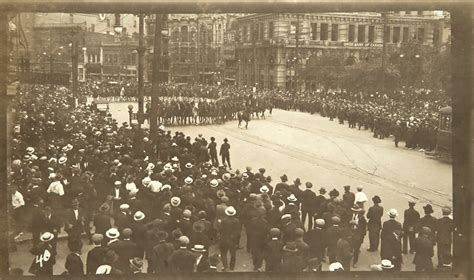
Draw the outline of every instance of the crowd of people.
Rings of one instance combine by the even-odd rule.
[[[294,95],[288,92],[280,92],[273,94],[273,102],[276,107],[287,110],[297,110],[313,114],[317,113],[332,120],[337,119],[341,125],[347,122],[349,127],[373,131],[373,137],[381,139],[393,135],[396,148],[400,141],[405,141],[407,148],[423,151],[430,151],[436,148],[439,110],[451,104],[450,96],[446,93],[441,91],[433,91],[422,89],[407,88],[402,90],[384,94],[376,92],[371,94],[363,93],[354,93],[342,90],[313,91]]]
[[[149,130],[125,123],[121,124],[83,103],[73,109],[67,98],[69,89],[33,85],[21,87],[16,98],[17,115],[11,142],[11,171],[9,175],[10,211],[19,237],[24,230],[32,233],[32,262],[29,272],[36,275],[52,275],[56,260],[56,245],[61,232],[65,232],[70,253],[65,260],[66,275],[95,274],[172,273],[231,271],[237,269],[237,250],[246,250],[251,257],[254,271],[294,272],[321,271],[326,262],[330,271],[349,271],[358,264],[362,244],[368,235],[371,252],[380,251],[381,262],[372,266],[374,270],[395,271],[403,269],[403,254],[414,253],[414,264],[417,271],[433,271],[434,248],[437,248],[437,263],[440,269],[450,269],[452,234],[454,229],[450,207],[441,208],[442,217],[436,219],[432,205],[425,205],[423,218],[414,207],[416,202],[410,201],[401,223],[396,209],[384,210],[380,196],[373,196],[371,205],[361,186],[354,193],[348,184],[342,194],[335,188],[327,191],[322,185],[317,192],[313,192],[313,184],[296,179],[291,183],[285,174],[276,182],[261,168],[255,170],[249,166],[243,170],[233,169],[231,163],[231,142],[226,138],[221,145],[214,137],[199,135],[193,139],[179,131],[173,133],[161,124],[156,135],[151,135]],[[90,251],[83,253],[83,241],[95,245]],[[382,223],[385,214],[389,219]]]

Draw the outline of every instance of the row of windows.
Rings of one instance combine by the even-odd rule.
[[[104,63],[107,64],[116,64],[121,63],[124,65],[138,64],[137,63],[137,55],[133,54],[128,54],[123,57],[121,61],[119,59],[119,55],[117,54],[104,54]]]
[[[310,39],[315,40],[328,41],[326,40],[336,41],[340,40],[340,24],[316,23],[310,23],[311,30]],[[347,41],[352,42],[375,42],[375,26],[373,25],[360,25],[356,26],[349,23],[348,28]],[[410,38],[410,28],[395,26],[392,30],[388,26],[385,33],[386,42],[398,43],[401,42],[408,42]],[[260,23],[255,25],[254,31],[250,30],[251,26],[243,26],[243,41],[248,42],[264,39],[264,23]],[[412,38],[420,41],[421,42],[425,42],[425,28],[421,27],[414,30]],[[291,22],[289,34],[289,39],[295,39],[298,27],[298,22]],[[440,31],[436,27],[433,31],[433,44],[438,44],[440,39]],[[273,22],[269,22],[267,29],[268,31],[267,38],[272,38],[274,30]]]

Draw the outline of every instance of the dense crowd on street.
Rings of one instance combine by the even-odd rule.
[[[318,113],[331,120],[338,119],[340,124],[348,123],[348,127],[373,131],[373,137],[381,139],[393,135],[396,147],[400,141],[405,141],[407,148],[432,151],[436,146],[439,110],[451,104],[449,95],[442,91],[433,91],[422,89],[407,88],[402,90],[384,94],[376,92],[371,94],[359,92],[355,94],[344,90],[313,91],[295,95],[288,92],[281,92],[274,94],[273,102],[277,108],[289,110],[297,110],[313,114]]]
[[[17,115],[11,143],[11,170],[9,175],[10,213],[13,217],[16,239],[24,230],[32,233],[32,262],[28,272],[37,275],[52,275],[57,261],[65,261],[65,273],[72,275],[96,274],[174,273],[231,271],[236,269],[236,250],[246,250],[251,257],[254,271],[292,272],[321,271],[325,262],[330,271],[349,271],[358,264],[362,244],[368,237],[371,252],[379,251],[381,262],[371,266],[372,270],[395,271],[402,270],[404,254],[414,254],[413,262],[417,271],[432,271],[435,263],[441,270],[450,269],[453,226],[450,207],[434,209],[428,204],[423,206],[423,216],[415,208],[416,201],[409,201],[401,216],[396,209],[383,209],[383,196],[366,197],[362,186],[353,188],[349,185],[338,188],[328,188],[298,179],[290,180],[284,173],[278,181],[268,176],[264,167],[237,169],[231,165],[231,141],[202,135],[193,139],[178,130],[174,133],[161,124],[155,134],[127,123],[119,124],[113,119],[102,114],[92,106],[81,104],[73,109],[67,97],[71,93],[65,88],[35,85],[21,87],[16,98]],[[60,232],[65,232],[70,253],[65,260],[56,260],[56,246]],[[95,245],[90,251],[83,252],[83,241]],[[303,109],[301,100],[296,107]]]

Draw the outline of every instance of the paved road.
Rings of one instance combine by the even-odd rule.
[[[244,170],[246,166],[250,166],[255,170],[264,166],[269,174],[277,182],[280,175],[285,174],[292,180],[298,177],[304,182],[311,181],[315,190],[324,187],[328,189],[336,188],[342,192],[342,186],[350,185],[354,188],[361,185],[369,198],[376,194],[380,196],[384,209],[395,208],[402,214],[407,205],[407,200],[411,198],[419,202],[416,207],[422,213],[421,206],[426,203],[434,204],[435,216],[441,216],[440,206],[452,205],[452,166],[426,157],[423,153],[403,148],[395,148],[391,139],[380,140],[372,137],[370,132],[351,129],[322,117],[305,113],[274,110],[273,115],[267,116],[266,120],[251,120],[248,130],[237,128],[237,121],[220,125],[176,127],[168,127],[173,131],[181,131],[193,138],[201,132],[207,139],[214,136],[219,144],[226,136],[231,146],[231,162],[234,169]],[[11,254],[12,267],[21,267],[26,271],[33,258],[28,252],[30,245],[26,242],[18,245],[18,251]],[[362,247],[358,270],[367,270],[370,265],[381,261],[378,253],[366,252],[368,242],[367,237]],[[128,120],[128,103],[111,104],[111,113],[120,123]],[[237,271],[252,271],[250,255],[243,250],[238,251]],[[61,241],[59,245],[59,259],[55,269],[58,274],[63,271],[64,260],[68,252],[65,242]],[[403,270],[414,270],[412,263],[413,255],[405,255]],[[85,246],[83,251],[87,252],[89,247]],[[241,240],[241,244],[245,244],[245,240]]]

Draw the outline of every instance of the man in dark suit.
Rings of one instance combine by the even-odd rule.
[[[65,267],[69,275],[76,276],[80,276],[84,275],[84,265],[80,256],[82,247],[82,242],[79,240],[75,240],[69,243],[69,248],[71,252],[66,258]]]
[[[316,218],[322,218],[323,213],[325,212],[325,208],[327,200],[325,196],[324,196],[326,193],[326,189],[324,188],[320,188],[318,192],[319,192],[319,196],[318,194],[315,199],[314,205],[316,216]]]
[[[122,186],[122,182],[118,180],[114,182],[114,187],[109,194],[113,197],[113,208],[114,213],[119,212],[119,207],[127,201],[128,197],[128,191],[123,187]]]
[[[265,254],[265,272],[277,272],[281,271],[282,257],[282,249],[284,244],[280,239],[281,233],[278,228],[270,228],[270,234],[271,240],[266,243]]]
[[[417,204],[413,201],[409,201],[409,208],[405,210],[404,214],[403,229],[403,254],[408,254],[408,242],[410,243],[410,247],[409,252],[412,253],[414,252],[413,248],[415,239],[416,229],[419,222],[420,216],[419,212],[413,208]]]
[[[228,217],[223,218],[219,226],[218,230],[220,234],[219,246],[221,254],[222,263],[225,271],[229,268],[232,272],[235,268],[236,256],[236,251],[238,247],[240,239],[241,224],[239,220],[235,217],[236,211],[233,206],[226,207],[225,213]],[[228,263],[228,259],[227,255],[228,251],[230,254],[230,264]]]
[[[263,263],[265,244],[266,239],[267,241],[268,233],[270,228],[268,223],[264,217],[265,215],[265,208],[258,208],[259,215],[253,218],[248,222],[248,226],[247,235],[248,239],[247,242],[250,242],[250,251],[252,255],[254,270],[259,272]]]
[[[159,243],[153,247],[152,255],[149,258],[149,265],[148,272],[155,273],[166,273],[172,271],[168,261],[170,256],[171,256],[175,249],[173,243],[167,241],[168,237],[168,233],[164,231],[159,231],[156,233],[156,237]]]
[[[217,144],[214,137],[211,137],[210,139],[211,141],[208,146],[209,153],[213,166],[215,166],[217,167],[219,163],[217,155]]]
[[[381,219],[383,215],[383,207],[380,206],[381,200],[379,196],[374,196],[372,199],[374,205],[369,208],[366,216],[368,220],[367,226],[369,234],[369,241],[370,245],[368,251],[372,252],[377,251],[380,241]]]
[[[180,244],[180,247],[172,253],[169,259],[169,263],[172,272],[179,273],[189,273],[193,272],[196,256],[194,253],[187,249],[189,243],[189,239],[185,236],[181,236],[178,240]]]
[[[88,252],[86,260],[86,273],[95,275],[96,272],[98,267],[102,264],[106,251],[105,247],[102,246],[103,239],[103,235],[101,234],[95,233],[97,234],[93,234],[92,239],[94,247]]]
[[[95,214],[93,224],[94,222],[95,229],[95,233],[98,233],[104,235],[107,230],[112,227],[111,222],[111,217],[109,214],[110,206],[107,204],[102,204],[99,209],[99,213]]]
[[[438,267],[440,267],[444,264],[449,263],[446,259],[451,256],[451,249],[453,238],[454,225],[453,221],[449,216],[451,213],[451,209],[445,206],[442,210],[443,217],[439,219],[438,218],[436,239],[437,245]]]
[[[333,216],[331,219],[332,225],[328,228],[326,232],[326,236],[325,240],[327,241],[327,254],[329,258],[330,263],[331,263],[335,262],[336,258],[337,250],[337,243],[344,233],[344,229],[339,225],[341,221],[341,219],[337,216]]]
[[[360,248],[364,241],[367,231],[367,222],[364,216],[365,212],[358,204],[355,204],[352,209],[353,211],[353,217],[351,220],[350,224],[352,239],[353,259],[353,267],[356,268],[358,261],[360,252]]]
[[[317,258],[322,261],[325,255],[326,246],[325,233],[323,229],[325,225],[324,219],[316,219],[314,228],[305,233],[304,239],[306,243],[310,246],[310,253],[309,258]]]
[[[49,243],[52,247],[53,252],[56,253],[57,238],[59,233],[60,233],[60,228],[62,223],[60,217],[56,214],[58,213],[53,213],[52,208],[48,206],[45,206],[43,211],[39,213],[42,215],[35,217],[39,220],[34,222],[39,224],[34,226],[40,230],[40,232],[50,232],[54,235],[54,239],[49,242],[51,243]]]
[[[301,199],[301,201],[302,223],[305,224],[306,218],[307,216],[308,218],[308,230],[312,229],[313,227],[313,217],[315,213],[316,208],[315,206],[316,198],[316,194],[311,190],[312,186],[313,186],[311,182],[306,182],[306,190],[302,192]]]
[[[350,191],[350,187],[351,186],[347,185],[345,186],[344,187],[345,192],[343,195],[343,207],[347,208],[345,209],[349,209],[354,205],[355,199],[355,195],[354,193]]]
[[[79,201],[75,198],[72,203],[72,209],[67,210],[65,216],[65,230],[68,234],[68,244],[74,242],[81,241],[81,235],[84,231],[84,220],[83,209],[79,209]]]
[[[130,228],[126,228],[122,230],[121,238],[122,239],[119,244],[116,248],[115,252],[118,254],[119,258],[117,263],[122,269],[123,273],[131,273],[130,269],[129,260],[139,256],[139,252],[137,244],[130,239],[133,233]]]
[[[383,225],[381,235],[381,259],[387,259],[391,260],[393,248],[391,248],[391,242],[394,232],[401,232],[402,228],[401,223],[395,220],[398,215],[398,212],[394,209],[390,209],[388,213],[387,213],[390,219],[389,220],[384,222]]]
[[[221,155],[222,159],[222,164],[224,164],[224,166],[227,162],[227,166],[231,169],[230,156],[230,145],[228,144],[228,140],[226,137],[224,140],[224,143],[221,145],[219,155]]]
[[[115,227],[117,227],[119,231],[121,231],[125,228],[130,228],[131,226],[132,220],[132,216],[129,208],[130,208],[128,204],[123,204],[119,206],[119,211],[113,213],[116,213],[114,218],[115,220]]]
[[[434,255],[433,249],[434,245],[432,241],[429,236],[433,235],[432,234],[431,229],[427,227],[421,227],[419,236],[415,240],[414,248],[415,252],[415,255],[413,260],[413,264],[415,264],[415,271],[433,271],[433,265],[432,258]]]
[[[336,261],[340,263],[341,263],[344,268],[344,271],[350,271],[351,267],[351,260],[353,256],[352,252],[351,237],[347,231],[345,231],[338,240],[336,244]]]
[[[431,205],[429,204],[428,204],[423,207],[425,215],[425,216],[421,218],[418,224],[418,229],[421,229],[422,227],[426,227],[430,228],[431,232],[429,236],[430,240],[431,240],[434,246],[435,242],[435,238],[437,229],[437,224],[438,220],[434,217],[430,215],[434,212]]]

